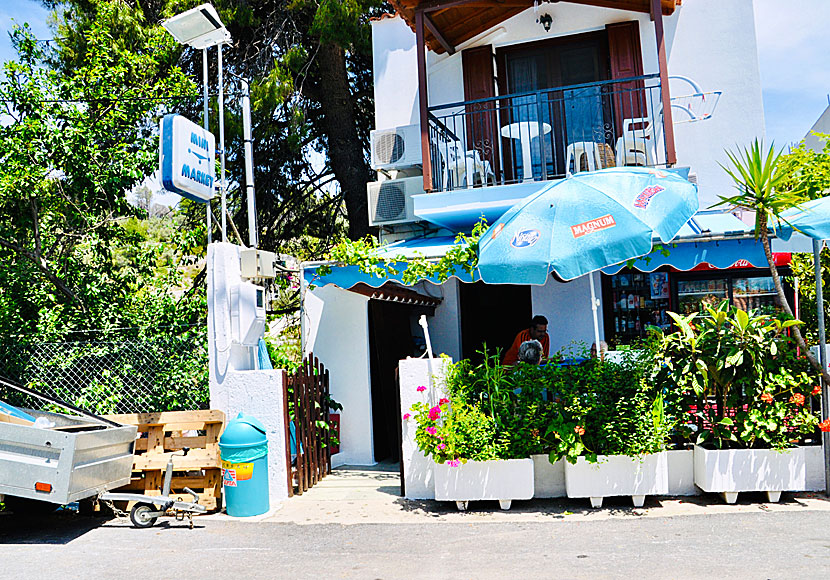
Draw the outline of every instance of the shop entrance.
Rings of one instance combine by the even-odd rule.
[[[397,371],[399,361],[416,354],[411,329],[411,318],[417,314],[413,306],[375,299],[368,302],[370,351],[371,394],[374,460],[394,463],[400,461],[400,410]]]
[[[462,349],[462,356],[471,360],[476,364],[483,361],[482,352],[486,344],[488,354],[493,355],[498,348],[502,354],[509,348],[517,333],[527,328],[533,315],[530,285],[496,285],[476,282],[460,284],[460,306]]]

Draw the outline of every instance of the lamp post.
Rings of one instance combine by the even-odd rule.
[[[207,48],[214,46],[218,47],[219,100],[220,153],[221,171],[219,184],[222,210],[221,221],[222,242],[226,241],[225,147],[224,140],[224,107],[222,59],[222,45],[231,42],[231,35],[221,22],[217,12],[211,4],[203,4],[170,18],[161,24],[180,44],[203,50],[203,87],[204,101],[203,124],[205,130],[209,130],[208,105],[208,61]],[[211,240],[211,220],[210,201],[207,205],[207,228],[208,244]]]

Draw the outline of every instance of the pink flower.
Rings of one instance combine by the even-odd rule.
[[[436,406],[436,407],[431,408],[429,412],[429,419],[433,421],[436,421],[440,416],[441,411],[440,407]]]
[[[446,448],[446,444],[442,443],[441,443],[437,445],[437,449],[439,450],[443,450]]]
[[[407,413],[403,415],[403,420],[407,420],[411,418],[411,414],[409,413]]]
[[[419,392],[422,392],[426,390],[426,386],[418,386],[416,390]]]
[[[438,405],[448,404],[450,402],[449,399],[445,398],[441,398],[439,401]]]
[[[456,459],[454,459],[447,462],[447,465],[451,467],[459,467],[460,465],[460,461]]]
[[[437,429],[434,427],[428,427],[424,430],[431,435],[435,435],[437,433]]]

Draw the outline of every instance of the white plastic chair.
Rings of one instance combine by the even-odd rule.
[[[621,137],[616,142],[616,166],[654,166],[656,162],[655,145],[656,137],[654,127],[650,118],[624,119]]]
[[[480,184],[484,186],[495,183],[495,175],[488,160],[482,160],[477,150],[465,150],[461,142],[456,141],[448,143],[445,149],[447,156],[445,168],[447,175],[451,180],[451,186],[456,187],[462,185],[469,187]]]
[[[566,159],[565,166],[567,175],[574,173],[578,173],[581,169],[581,162],[583,154],[586,158],[587,171],[595,171],[603,167],[600,155],[599,147],[593,142],[576,142],[568,145],[566,151]],[[573,171],[571,171],[571,165],[573,162]]]

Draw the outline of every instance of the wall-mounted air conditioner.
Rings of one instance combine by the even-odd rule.
[[[369,221],[371,226],[385,225],[417,221],[414,214],[412,196],[424,193],[422,176],[367,183]]]
[[[379,129],[371,131],[370,135],[371,149],[371,166],[373,170],[396,169],[401,169],[422,164],[420,132],[420,126],[415,124],[387,129]]]

